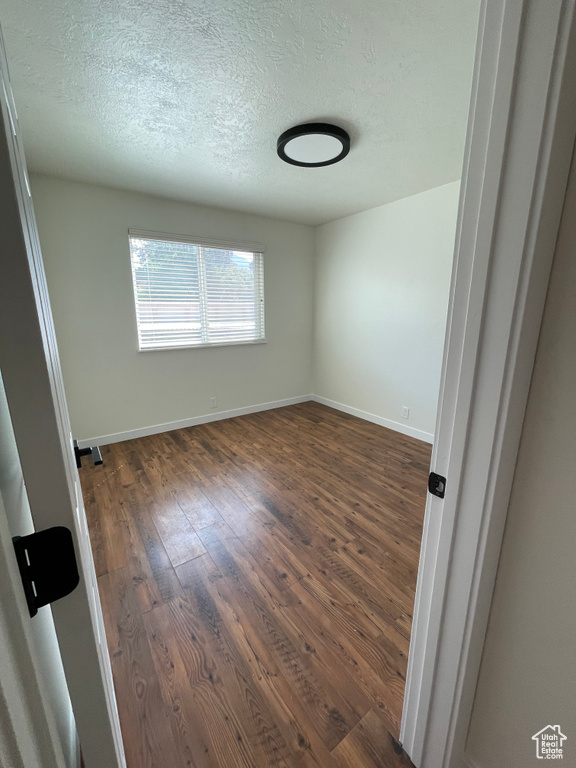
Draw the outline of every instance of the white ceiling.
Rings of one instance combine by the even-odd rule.
[[[460,177],[474,52],[479,0],[49,0],[3,0],[1,15],[29,166],[39,172],[312,224],[328,221],[453,181]],[[275,147],[278,135],[295,124],[312,121],[333,122],[348,130],[353,141],[350,155],[338,165],[312,169],[289,166],[278,159]]]

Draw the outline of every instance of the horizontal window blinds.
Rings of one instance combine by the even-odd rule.
[[[178,243],[185,243],[232,251],[243,251],[260,253],[264,253],[266,249],[264,244],[255,242],[238,241],[218,238],[219,239],[210,238],[210,239],[188,236],[141,230],[131,228],[128,231],[131,238],[147,240],[156,240],[164,242]]]
[[[216,344],[246,343],[264,340],[264,305],[263,256],[261,252],[210,246],[206,241],[195,243],[183,239],[167,240],[137,236],[130,231],[130,248],[139,342],[140,350],[196,346]]]

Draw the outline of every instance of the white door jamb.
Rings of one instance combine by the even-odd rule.
[[[557,237],[576,132],[576,102],[572,93],[576,75],[575,0],[483,0],[460,203],[459,219],[432,469],[447,478],[445,498],[428,497],[421,556],[400,741],[418,768],[459,768],[462,764],[529,387],[555,243]]]

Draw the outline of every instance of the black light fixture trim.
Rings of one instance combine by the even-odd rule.
[[[277,141],[277,153],[280,158],[287,163],[302,167],[318,167],[327,166],[338,162],[345,158],[350,150],[350,138],[348,133],[340,127],[331,124],[323,123],[309,123],[296,126],[288,130],[281,134]],[[301,162],[290,157],[285,153],[285,147],[287,143],[296,138],[303,136],[317,134],[326,135],[338,139],[342,144],[342,150],[337,156],[325,161],[314,163]]]

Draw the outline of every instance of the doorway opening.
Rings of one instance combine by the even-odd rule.
[[[131,226],[148,226],[128,193],[41,176],[31,180],[65,372],[75,438],[102,447],[104,465],[85,463],[81,476],[128,767],[164,759],[173,764],[303,764],[338,765],[382,749],[398,766],[407,760],[399,743],[410,634],[446,316],[473,53],[470,44],[458,105],[458,149],[444,156],[440,145],[429,170],[412,185],[402,183],[384,204],[306,229],[265,226],[267,246],[264,285],[267,303],[267,349],[177,350],[221,390],[204,401],[230,401],[244,387],[274,395],[251,394],[250,413],[206,423],[163,431],[158,425],[186,420],[155,416],[154,396],[164,406],[191,393],[174,349],[151,350],[135,359],[131,300],[106,301],[111,283],[131,290],[125,239]],[[60,322],[68,296],[81,296],[91,318],[86,336],[78,325],[66,338]],[[82,383],[92,367],[109,374],[90,410]],[[169,286],[165,264],[147,289],[160,292],[164,305]],[[177,225],[157,224],[159,231],[173,226],[181,236],[214,233],[188,230],[188,211]],[[415,90],[424,54],[414,46],[411,81]],[[352,141],[350,161],[361,156],[362,141],[349,125]],[[475,37],[477,6],[470,2],[466,31]],[[83,229],[99,209],[97,232]],[[423,35],[428,26],[425,13],[414,22]],[[72,246],[78,273],[66,262]],[[441,109],[430,103],[436,129]],[[313,355],[313,372],[303,374]],[[48,215],[47,200],[58,201]],[[415,128],[404,116],[406,133]],[[209,368],[217,354],[219,370]],[[170,387],[180,379],[180,394]],[[157,202],[148,201],[150,216]]]
[[[494,193],[494,188],[498,191],[498,194],[502,193],[503,197],[508,199],[515,209],[521,211],[522,214],[528,211],[532,212],[532,200],[530,196],[534,190],[540,194],[540,203],[542,199],[549,200],[549,190],[553,182],[546,176],[547,168],[545,161],[543,165],[539,162],[542,154],[546,155],[545,160],[550,163],[554,148],[556,149],[556,114],[554,111],[560,102],[558,90],[539,81],[533,85],[538,87],[533,88],[533,91],[537,91],[539,107],[541,108],[541,121],[539,123],[533,119],[526,121],[519,120],[518,115],[522,115],[523,101],[520,98],[516,104],[514,111],[511,106],[514,100],[510,97],[509,102],[506,102],[506,109],[502,111],[488,111],[483,114],[486,115],[489,113],[488,123],[490,129],[488,132],[489,135],[486,144],[490,150],[495,143],[499,148],[501,142],[503,146],[505,143],[507,147],[507,136],[515,136],[513,131],[508,131],[509,123],[513,128],[518,126],[521,134],[520,144],[525,146],[528,145],[536,151],[524,153],[524,157],[536,158],[536,161],[529,168],[530,176],[529,185],[521,184],[516,186],[522,194],[526,188],[528,193],[519,195],[517,194],[509,194],[510,186],[514,185],[503,185],[502,189],[500,189],[500,180],[507,168],[506,162],[513,166],[514,157],[507,157],[505,153],[494,153],[489,156],[492,158],[496,157],[498,161],[502,161],[496,172],[490,178],[483,178],[481,183],[476,179],[473,185],[471,182],[464,195],[464,201],[470,203],[469,208],[465,206],[465,211],[473,208],[481,208],[480,203],[495,200],[499,196]],[[18,383],[26,392],[33,395],[33,383],[36,381],[30,378],[18,379],[18,361],[14,359],[10,335],[2,337],[3,347],[2,347],[4,369],[6,371],[7,393],[12,402],[10,404],[11,411],[14,411],[15,431],[17,440],[20,440],[20,449],[23,468],[28,477],[26,479],[28,492],[31,495],[31,504],[36,524],[41,519],[46,522],[55,518],[45,511],[47,505],[39,503],[38,491],[41,485],[38,483],[39,473],[33,471],[33,441],[26,429],[27,423],[26,419],[28,415],[25,408],[22,408],[23,397],[19,397]],[[523,287],[527,287],[521,282],[524,275],[527,275],[526,282],[530,284],[533,275],[529,272],[534,257],[533,243],[537,235],[541,235],[539,228],[531,233],[535,236],[530,240],[530,248],[528,248],[528,256],[525,261],[524,256],[524,244],[520,250],[521,258],[518,258],[518,253],[514,253],[520,277],[516,282],[510,277],[510,271],[499,276],[504,279],[497,280],[490,274],[489,279],[480,279],[480,283],[478,283],[479,275],[473,275],[472,280],[468,280],[467,284],[480,285],[480,291],[472,292],[472,299],[477,302],[480,301],[480,309],[484,308],[483,297],[489,296],[497,303],[502,297],[501,294],[507,284],[513,290],[509,291],[509,295],[503,298],[508,299],[502,305],[505,311],[491,315],[489,311],[491,303],[487,303],[488,324],[496,322],[500,329],[505,325],[507,333],[511,339],[516,329],[522,327],[525,293],[522,292]],[[466,397],[460,395],[465,389],[467,394],[468,389],[473,390],[476,374],[474,369],[477,362],[481,370],[485,362],[482,356],[490,346],[490,343],[495,340],[487,332],[485,334],[486,346],[481,348],[478,342],[483,328],[476,328],[472,322],[476,317],[482,316],[483,312],[477,312],[470,318],[466,312],[458,314],[458,301],[453,308],[452,321],[460,316],[466,322],[462,324],[467,333],[477,332],[476,336],[472,343],[464,343],[463,340],[451,363],[459,362],[462,357],[464,363],[472,365],[473,372],[469,379],[463,380],[462,375],[458,379],[458,384],[462,385],[454,399],[456,401],[454,407],[461,416],[463,410],[467,416],[473,408],[480,407],[477,402],[470,406],[470,403],[463,403]],[[82,505],[78,498],[76,498],[76,507],[74,507],[74,477],[68,472],[69,467],[61,462],[62,466],[52,457],[50,459],[53,477],[57,479],[57,482],[52,482],[50,486],[51,491],[57,488],[66,493],[61,493],[58,500],[66,502],[62,505],[52,505],[51,509],[61,509],[61,515],[66,522],[69,522],[69,518],[73,519],[73,513],[75,508],[78,520],[71,524],[79,543],[82,544],[81,525],[82,525]],[[492,77],[491,73],[485,69],[482,70],[485,76],[484,84],[492,85],[492,82],[495,82],[497,87],[493,89],[487,89],[492,96],[494,93],[499,96],[503,90],[509,96],[512,90],[512,84],[516,82],[520,90],[523,86],[522,78],[513,78],[516,70],[516,65],[520,66],[524,64],[527,57],[517,55],[517,51],[506,47],[501,51],[503,59],[498,61],[498,73]],[[452,546],[452,543],[455,541],[454,531],[450,529],[451,525],[453,529],[454,515],[453,515],[454,498],[458,495],[453,493],[450,499],[447,499],[446,514],[439,515],[437,525],[429,520],[429,536],[447,530],[449,535],[444,539],[443,546],[436,548],[436,564],[440,563],[441,567],[434,572],[434,582],[442,581],[443,578],[448,583],[448,578],[445,579],[446,573],[449,570],[449,566],[454,565],[456,571],[458,563],[450,564],[445,557],[443,562],[442,558],[445,553],[442,552],[443,548]],[[10,143],[9,152],[12,170],[16,169],[18,182],[14,201],[21,206],[23,200],[27,200],[26,194],[29,194],[30,187],[25,174],[25,169],[22,168],[21,153],[18,153],[18,131],[16,129],[14,114],[11,110],[9,102],[6,106],[3,100],[3,116],[7,125],[12,125],[12,136],[7,131],[6,135]],[[552,76],[557,76],[562,79],[568,66],[565,66],[566,45],[568,33],[564,34],[560,26],[559,31],[553,27],[557,20],[559,24],[564,17],[560,9],[556,9],[558,11],[553,22],[546,27],[548,48],[546,49],[548,52],[552,51],[554,55],[550,54],[550,61],[546,62]],[[64,448],[67,438],[65,426],[67,421],[65,407],[62,410],[63,398],[61,388],[58,390],[59,379],[57,375],[56,388],[57,390],[55,398],[54,391],[50,392],[50,386],[46,386],[49,377],[47,376],[40,380],[40,388],[43,396],[46,396],[47,408],[51,413],[55,406],[61,407],[59,418],[57,416],[55,423],[58,429],[52,430],[56,435],[55,442],[58,443]],[[71,627],[66,625],[69,618],[63,604],[54,607],[55,622],[60,635],[60,646],[62,651],[62,657],[69,671],[74,668],[71,663],[71,658],[77,662],[78,658],[75,656],[78,646],[71,642],[74,634],[68,631]],[[88,578],[82,586],[82,588],[71,600],[90,619],[85,623],[86,626],[98,618],[98,601],[94,601],[94,596],[90,596],[90,582]],[[23,313],[23,326],[27,321],[36,334],[35,340],[45,341],[45,334],[50,342],[50,313],[45,300],[45,291],[39,293],[40,308],[44,310],[44,315],[39,315],[48,322],[45,324],[39,334],[36,327],[39,318],[32,312]],[[503,389],[509,365],[513,365],[514,385],[516,385],[516,377],[515,378],[517,358],[513,355],[509,357],[506,353],[502,357],[502,360],[493,355],[489,357],[491,370],[495,368],[498,370],[494,376],[501,376],[502,381],[498,380],[498,387],[502,386]],[[503,17],[506,23],[502,26],[507,32],[510,32],[510,28],[519,41],[521,39],[523,44],[528,44],[530,41],[530,35],[522,36],[525,30],[524,20],[521,13],[511,12]],[[184,561],[175,566],[173,565],[167,550],[173,546],[178,548],[180,540],[166,546],[158,527],[156,524],[153,525],[159,540],[161,540],[172,568],[176,569],[199,559],[196,557]],[[146,679],[137,672],[134,677],[136,698],[140,697],[147,703],[146,692],[147,692]],[[465,216],[463,222],[461,221],[461,230],[459,236],[465,239],[473,233],[474,235],[478,234],[475,228],[476,220],[471,223]],[[192,529],[183,532],[189,534],[189,539],[196,544],[195,534],[207,551],[206,542],[211,543],[206,535],[206,542],[203,542],[200,533],[204,529],[199,527],[196,531],[188,516],[185,515]],[[22,205],[20,209],[20,223],[25,219],[22,211],[26,213],[27,232],[34,234],[33,215],[31,217],[27,215],[30,213],[29,200],[27,205]],[[459,536],[471,519],[469,506],[461,510],[457,535]],[[92,642],[95,638],[87,637],[87,642],[90,645],[91,663],[91,671],[94,671],[98,665],[98,650]],[[501,245],[500,240],[492,238],[491,232],[483,231],[480,241],[485,244],[489,243],[491,248],[493,243],[498,255],[498,248]],[[35,285],[34,279],[39,280],[42,289],[44,289],[41,261],[38,259],[38,251],[34,253],[34,267],[40,267],[36,276],[32,275],[32,283]],[[469,648],[465,648],[465,643],[463,643],[457,648],[458,653],[456,654],[457,668],[458,675],[461,669],[466,670],[469,658],[464,659],[465,663],[461,665],[460,660],[464,649],[467,652]],[[18,279],[13,281],[12,289],[18,288],[18,280],[27,287],[30,283],[30,273],[25,274],[25,270],[18,271]],[[473,429],[475,421],[465,417],[455,423],[471,425],[470,435],[477,440],[479,436],[487,439],[486,430],[480,435],[478,433],[475,434]],[[468,168],[478,159],[473,150],[480,148],[481,152],[485,149],[481,141],[475,143],[472,141],[472,150],[468,158]],[[206,479],[209,481],[205,484],[202,492],[214,508],[215,505],[209,499],[211,481],[210,471],[205,469]],[[86,557],[86,552],[78,551],[83,563],[85,576],[89,576],[89,567],[92,563],[92,558]],[[39,344],[30,344],[31,356],[35,356],[39,359],[44,355],[46,346],[43,349]],[[555,185],[554,190],[557,193],[562,191],[562,184],[565,183],[565,178],[562,177],[562,172],[558,172],[553,180]],[[447,616],[433,615],[434,620],[431,632],[437,632],[439,638],[442,620]],[[474,266],[476,267],[479,262],[487,275],[492,253],[490,250],[483,260],[475,261]],[[497,16],[500,11],[484,7],[484,10],[488,17],[492,14],[496,15],[492,19],[496,27],[503,20]],[[460,471],[455,472],[452,479],[455,488],[467,471],[465,465],[464,468],[460,467]],[[505,313],[509,309],[509,295],[520,297],[518,304],[514,303],[514,311],[509,315]],[[308,401],[310,398],[305,396],[296,397],[297,403],[281,403],[288,406],[301,406],[302,409],[304,408],[303,403]],[[442,599],[447,592],[442,584],[440,589],[436,589],[430,604],[435,600]],[[450,459],[450,449],[452,446],[448,444],[448,450],[441,454],[435,446],[439,461],[448,461]],[[269,524],[265,526],[268,530],[278,534],[278,531],[273,531],[279,519],[273,515],[274,520],[265,517]],[[454,461],[459,461],[470,453],[464,451],[462,445],[459,446],[463,449],[453,453]],[[499,224],[506,227],[511,220],[517,229],[517,219],[509,216],[499,220]],[[429,697],[425,689],[416,706],[426,705],[426,700],[435,693],[433,690]],[[370,723],[360,724],[356,736],[361,739],[361,734],[370,729]],[[215,573],[213,570],[206,578],[209,579],[212,578],[215,582],[226,577],[219,572]],[[453,707],[450,702],[448,708],[457,719],[462,712],[462,708]],[[71,691],[71,695],[77,701],[82,698],[82,693],[77,687]],[[479,125],[485,126],[486,122],[482,123],[483,116],[476,112],[475,117],[478,119],[474,126],[475,132]],[[495,266],[492,271],[498,276],[498,269],[502,269],[502,261],[494,257]],[[507,346],[507,338],[504,338],[505,334],[496,334],[496,341]],[[144,470],[137,469],[137,461],[134,462],[137,471],[141,474],[138,476],[141,483],[146,474],[145,466],[142,464]],[[55,427],[52,423],[47,426],[47,422],[43,421],[38,422],[43,426],[44,432],[50,436],[49,426]],[[456,333],[452,335],[451,339],[455,345],[460,341],[454,337],[459,336],[457,327],[456,329],[452,326],[451,331]],[[447,356],[449,358],[444,372],[449,377],[451,369],[450,350]],[[496,215],[484,217],[483,221],[489,220],[490,226],[495,226],[494,222],[498,217]],[[200,590],[204,600],[209,605],[210,594],[206,590]],[[283,512],[286,520],[290,519],[290,513],[294,519],[294,514],[289,507]],[[447,431],[444,433],[445,438],[453,425],[448,425],[448,419],[445,418],[443,424]],[[46,185],[46,179],[39,179],[35,181],[38,189]],[[29,303],[31,292],[22,291],[22,301],[26,300]],[[466,572],[465,577],[473,580],[477,574],[471,568],[470,573]],[[477,546],[482,546],[482,530],[475,539]],[[73,194],[68,196],[69,207],[79,195]],[[535,17],[538,22],[537,15],[533,17],[529,13],[526,18],[528,27]],[[565,150],[570,138],[574,138],[566,135],[564,135],[563,151]],[[473,199],[476,190],[475,183],[482,191],[481,195],[479,192],[477,201]],[[462,297],[462,292],[458,291],[458,275],[455,293],[457,299]],[[425,668],[434,674],[437,669],[443,666],[433,665],[433,670],[429,666]],[[548,227],[548,242],[553,236],[553,226]],[[119,523],[131,526],[130,519],[122,518]],[[494,41],[490,39],[487,40],[486,51],[481,51],[483,56]],[[264,411],[273,411],[270,403],[263,404],[268,407],[259,409]],[[242,495],[239,488],[232,491],[242,501]],[[312,443],[315,453],[321,456],[324,455],[318,451],[318,445]],[[120,475],[125,465],[116,466],[117,474]],[[439,745],[442,747],[441,740],[437,740],[432,744],[432,749]],[[430,644],[426,650],[434,656],[435,652]],[[484,189],[491,187],[491,194],[484,196]],[[9,219],[12,224],[19,219],[17,215],[13,216]],[[506,249],[509,256],[505,264],[509,267],[510,264],[510,249]],[[460,587],[462,585],[465,588],[467,586],[466,580],[460,581],[457,586]],[[468,427],[466,427],[465,443],[469,443]],[[81,706],[77,710],[80,722],[82,720]],[[484,509],[481,510],[482,513],[478,518],[484,523]],[[176,704],[173,710],[176,715],[179,711],[179,704]],[[396,755],[397,742],[394,740],[392,747]],[[240,738],[237,738],[238,744],[243,744],[243,738],[240,732]],[[491,515],[493,506],[488,505],[488,517]],[[472,615],[475,621],[473,606],[472,606],[472,613],[464,617],[466,622],[469,615]],[[473,218],[477,216],[480,218],[480,213],[474,209]],[[474,564],[474,569],[478,561],[476,558],[469,559]],[[484,159],[480,163],[481,168],[486,172],[486,164],[482,164]],[[449,676],[444,676],[444,683],[450,683]],[[535,219],[537,228],[540,226],[540,219],[537,217]],[[213,449],[218,463],[226,463],[218,461],[218,451]],[[445,648],[439,650],[439,658],[444,653],[445,656]],[[173,554],[175,561],[180,559],[180,554]],[[459,277],[465,282],[467,277],[464,273]],[[194,576],[191,583],[198,584],[198,579]],[[144,711],[143,720],[147,721],[148,713]],[[520,316],[516,312],[517,305],[521,307]],[[115,442],[111,440],[102,440],[102,444]],[[210,455],[211,451],[206,449],[206,444],[201,447]],[[447,689],[445,684],[439,694],[442,695],[443,690],[445,693]],[[138,392],[138,395],[143,394],[135,388],[132,388],[133,393]],[[289,448],[284,446],[283,453],[289,453]],[[34,403],[36,400],[32,395],[28,401]],[[108,531],[108,535],[114,537],[114,530]],[[289,568],[283,569],[289,579]],[[277,549],[278,545],[270,540],[270,544]],[[328,411],[324,411],[324,419],[328,419]],[[337,459],[339,462],[342,451],[338,451]],[[534,92],[532,94],[531,105],[534,106]],[[57,356],[55,355],[51,363],[57,363]],[[450,635],[451,645],[455,645],[452,641],[454,639],[454,635]],[[13,313],[17,314],[18,306],[14,306]],[[44,358],[44,366],[50,369],[50,364],[47,364]],[[132,481],[128,480],[125,485],[129,488]],[[151,541],[145,535],[143,543]],[[170,660],[169,669],[173,669],[173,661]],[[494,114],[495,127],[490,121]],[[159,434],[163,434],[162,430],[152,429]],[[452,598],[450,594],[447,595],[447,604]],[[457,730],[459,724],[454,720],[454,727]],[[57,364],[51,366],[59,373]],[[498,420],[495,420],[494,430],[498,427]],[[210,681],[210,673],[208,679],[211,683],[215,681],[213,675]],[[417,721],[417,718],[411,719],[412,726]],[[153,540],[154,534],[150,528],[149,533]],[[296,569],[296,564],[292,560],[291,567]],[[303,574],[298,580],[301,583],[305,577]],[[22,238],[12,238],[12,240],[20,242]],[[180,587],[185,588],[179,578],[178,581]],[[105,687],[101,686],[101,693],[105,694]],[[188,425],[177,425],[188,430]],[[542,147],[546,147],[546,152],[540,153]],[[119,411],[116,409],[115,418],[119,417]],[[144,613],[150,613],[156,609],[155,607]],[[525,358],[530,359],[530,349]],[[482,567],[484,562],[481,557],[479,561]],[[13,262],[17,270],[19,262]],[[448,611],[447,619],[453,619]],[[433,764],[440,764],[438,760],[433,760]],[[215,633],[215,637],[220,638],[222,635]],[[446,398],[444,404],[451,405]],[[168,599],[179,599],[177,595]],[[351,748],[364,749],[365,747],[354,747],[354,745]],[[270,513],[271,507],[264,507]],[[462,619],[462,612],[456,617]],[[72,682],[72,677],[69,678],[69,687]],[[167,715],[167,710],[165,708],[163,717]],[[492,410],[501,412],[499,407]],[[208,418],[203,421],[210,422],[212,419]],[[123,567],[128,567],[128,565],[113,570],[118,571]],[[406,726],[406,718],[404,718],[403,726]],[[469,177],[468,180],[470,182],[475,177]],[[502,362],[502,365],[498,367],[496,363]],[[292,490],[287,486],[286,491],[289,492]],[[498,451],[501,447],[501,442],[498,444]],[[497,469],[500,470],[500,464],[497,463]],[[451,739],[455,735],[452,733],[449,735]],[[90,758],[93,762],[94,752]],[[526,166],[525,162],[522,167],[525,170]],[[238,533],[233,535],[239,539]],[[185,725],[184,721],[180,721],[180,724]],[[537,22],[535,28],[540,28]],[[53,351],[55,348],[53,345],[50,348]],[[422,588],[422,578],[419,580]],[[137,664],[132,667],[137,670]],[[411,754],[415,754],[413,749],[411,749]],[[422,659],[420,658],[417,663],[421,663]],[[482,78],[480,78],[480,85],[482,85]],[[7,113],[4,113],[4,108],[6,107]],[[176,431],[172,433],[176,435],[179,433]],[[131,703],[134,703],[135,699],[131,699]],[[9,92],[9,83],[6,92]],[[491,184],[484,183],[490,180]],[[99,626],[96,620],[95,627]],[[551,102],[554,109],[549,106]],[[571,125],[570,120],[565,121]],[[205,483],[200,477],[199,481]],[[427,588],[428,586],[425,582],[424,587]],[[489,583],[489,578],[484,586]],[[466,604],[465,599],[461,604]],[[463,241],[460,241],[460,249]],[[118,379],[114,383],[119,384]],[[319,418],[319,414],[316,415],[316,419]],[[218,521],[212,524],[218,525]],[[445,707],[443,711],[449,711]],[[489,483],[485,484],[488,489]],[[198,556],[203,558],[204,554]],[[118,555],[120,561],[122,556]],[[291,584],[287,589],[290,589],[292,586]],[[524,54],[524,47],[521,52]],[[203,426],[202,429],[209,429]],[[108,739],[111,745],[112,740]],[[398,752],[399,757],[403,756]],[[420,762],[420,758],[417,759],[417,762]],[[279,509],[276,505],[274,509]],[[284,578],[281,573],[280,578]],[[316,663],[315,659],[311,663]],[[31,245],[36,246],[35,242]],[[108,719],[112,722],[113,718]],[[550,144],[553,145],[550,150]],[[476,278],[476,284],[473,279]],[[463,369],[466,370],[466,364]],[[67,375],[73,375],[69,372]],[[446,389],[443,394],[446,395]],[[299,442],[295,444],[300,446]],[[268,444],[268,450],[271,446]],[[350,469],[350,466],[347,466],[347,469]],[[58,493],[55,493],[55,499]],[[411,653],[411,659],[414,658]],[[549,98],[550,93],[553,95]],[[467,270],[464,268],[463,273]],[[164,400],[170,399],[165,397]],[[49,401],[53,404],[50,406]],[[150,428],[145,429],[147,432]],[[242,410],[241,406],[238,410]],[[76,522],[80,523],[76,526]],[[456,437],[461,437],[459,434]],[[338,496],[335,496],[337,501]],[[316,497],[313,497],[314,502]],[[181,509],[180,503],[178,506]],[[162,608],[162,605],[157,607]],[[292,704],[295,707],[298,705]],[[106,707],[101,707],[102,710]],[[532,134],[530,130],[533,129]],[[545,168],[542,170],[544,164]],[[9,191],[14,192],[13,189]],[[472,679],[473,675],[469,677]],[[65,450],[64,454],[67,455]],[[227,484],[230,482],[228,479]],[[186,579],[183,577],[184,582]],[[375,715],[378,716],[376,711]],[[42,301],[44,299],[44,305]],[[451,701],[454,702],[454,698]],[[452,722],[450,726],[452,728]]]

